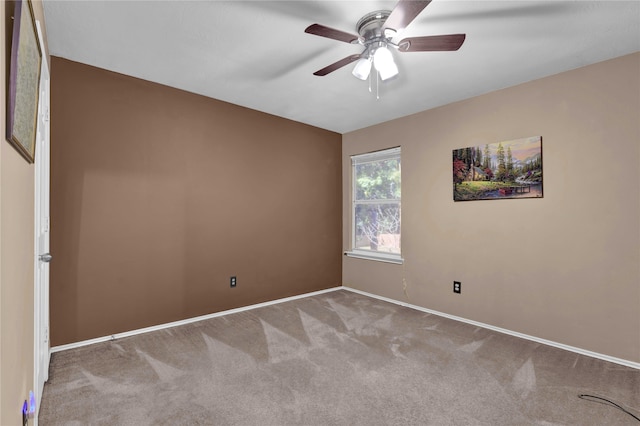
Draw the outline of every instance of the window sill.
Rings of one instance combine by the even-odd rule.
[[[349,257],[367,260],[377,261],[395,264],[403,264],[404,260],[399,254],[389,253],[373,252],[351,251],[346,251],[344,254]]]

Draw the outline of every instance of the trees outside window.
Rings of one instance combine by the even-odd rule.
[[[401,251],[401,151],[399,147],[355,156],[352,157],[353,200],[352,221],[352,250],[373,253],[397,254],[399,258]]]

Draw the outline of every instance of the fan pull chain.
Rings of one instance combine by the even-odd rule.
[[[376,69],[375,73],[376,79],[376,89],[375,93],[376,95],[376,99],[378,100],[380,99],[379,92],[379,84],[380,80],[379,77],[379,73]],[[368,89],[371,94],[372,92],[372,81],[374,73],[370,73],[368,80],[369,85]]]

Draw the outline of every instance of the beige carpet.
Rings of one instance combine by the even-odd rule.
[[[631,415],[600,400],[581,400],[578,394],[588,394],[612,400],[633,414],[640,417],[640,371],[409,309],[342,290],[178,327],[52,354],[50,380],[45,387],[39,420],[42,426],[55,425],[640,425]]]

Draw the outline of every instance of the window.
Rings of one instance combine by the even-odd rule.
[[[397,263],[402,263],[401,250],[401,149],[399,147],[370,153],[352,156],[352,225],[351,229],[352,237],[351,250],[346,255]]]

